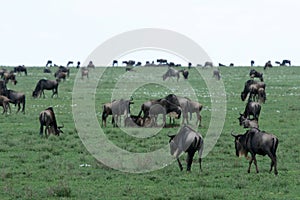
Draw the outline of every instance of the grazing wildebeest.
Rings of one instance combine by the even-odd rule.
[[[208,61],[206,63],[205,61],[204,67],[209,67],[207,66],[213,67],[213,63]]]
[[[285,66],[287,63],[290,67],[291,65],[291,61],[290,60],[286,60],[286,59],[282,61],[281,66]]]
[[[251,60],[251,67],[253,67],[255,63],[255,61],[253,60]]]
[[[200,113],[202,109],[203,106],[199,102],[193,101],[188,98],[184,97],[181,97],[177,96],[177,98],[179,102],[180,106],[182,110],[182,123],[183,125],[186,120],[186,124],[189,124],[188,115],[189,112],[190,114],[190,120],[192,120],[192,113],[196,113],[197,117],[196,126],[201,126],[201,117]]]
[[[7,85],[8,81],[9,82],[10,79],[11,81],[15,86],[17,83],[17,82],[15,74],[12,72],[6,72],[5,74],[4,72],[3,79]]]
[[[113,60],[112,66],[114,67],[115,65],[118,66],[118,61],[117,60]]]
[[[254,100],[254,99],[258,93],[259,88],[261,88],[265,89],[266,86],[264,82],[258,82],[254,80],[251,79],[251,80],[246,81],[244,86],[244,90],[241,93],[241,98],[243,102],[247,97],[249,93],[249,99],[247,100],[251,101],[249,100]]]
[[[264,69],[265,71],[268,67],[271,68],[273,67],[271,63],[271,61],[269,61],[265,64]]]
[[[177,81],[178,81],[180,77],[179,73],[181,73],[179,71],[174,69],[175,68],[169,67],[166,73],[164,74],[163,75],[163,80],[167,80],[165,79],[172,77],[177,77]]]
[[[249,74],[250,78],[256,78],[254,77],[261,79],[259,80],[263,82],[264,81],[263,78],[263,73],[261,73],[255,70],[256,69],[251,69]]]
[[[190,127],[191,126],[184,125],[179,131],[177,135],[174,135],[170,136],[169,134],[170,139],[169,141],[170,147],[170,151],[171,155],[175,157],[177,160],[180,169],[182,172],[183,168],[182,165],[179,159],[180,154],[184,152],[188,154],[186,162],[187,162],[187,171],[191,171],[191,167],[193,160],[194,155],[197,150],[198,152],[198,156],[200,168],[201,171],[202,169],[201,164],[202,154],[204,146],[203,139],[200,133],[199,133]]]
[[[73,61],[68,61],[67,65],[65,66],[69,67],[69,65],[73,65]]]
[[[216,70],[213,70],[213,77],[214,77],[218,80],[222,79],[221,78],[220,71],[218,69],[214,69]]]
[[[185,69],[181,70],[179,70],[182,74],[184,78],[184,79],[188,79],[189,73],[189,71]]]
[[[88,68],[84,67],[82,68],[81,69],[81,77],[83,80],[84,75],[85,76],[88,78],[89,71]]]
[[[126,117],[124,121],[125,127],[141,127],[145,124],[143,122],[143,118],[135,115],[131,115],[127,117]]]
[[[95,66],[92,61],[89,61],[89,63],[87,67],[90,68],[95,68]]]
[[[47,68],[49,64],[51,68],[52,64],[52,61],[50,60],[48,60],[46,66]]]
[[[246,118],[250,119],[250,115],[252,115],[254,119],[258,121],[261,109],[261,107],[259,103],[257,102],[249,101],[246,105],[244,112],[242,115]]]
[[[21,108],[21,103],[22,105],[22,109],[21,113],[22,111],[25,115],[25,102],[26,98],[24,93],[20,92],[18,92],[11,90],[7,90],[6,95],[4,96],[6,96],[10,99],[10,103],[14,104],[15,106],[18,105],[18,108],[17,113],[19,112]]]
[[[271,172],[274,165],[274,174],[276,175],[278,174],[277,167],[277,163],[276,152],[278,145],[278,140],[276,136],[272,134],[267,133],[256,128],[251,128],[253,129],[248,130],[245,134],[235,135],[231,132],[232,135],[235,139],[235,144],[236,156],[240,157],[244,155],[246,158],[249,151],[251,155],[250,163],[249,161],[248,173],[250,173],[250,170],[252,162],[254,161],[254,162],[257,174],[259,171],[257,166],[256,155],[256,154],[264,156],[267,155],[269,156],[271,160],[271,164],[270,171]]]
[[[51,70],[48,68],[44,68],[43,72],[46,73],[51,73]]]
[[[259,128],[258,121],[255,119],[249,119],[243,116],[245,115],[241,114],[240,115],[239,119],[238,117],[239,123],[239,125],[244,127],[245,128]]]
[[[20,65],[14,68],[14,73],[16,73],[20,74],[21,72],[25,72],[24,73],[27,77],[27,70],[25,66],[24,65]]]
[[[59,81],[63,80],[63,82],[64,80],[65,82],[67,75],[68,77],[67,72],[64,72],[59,70],[54,74],[54,77]]]
[[[10,102],[10,98],[9,100],[6,96],[0,95],[0,106],[4,107],[3,108],[3,113],[1,114],[7,113],[8,109],[9,109],[11,113],[11,109],[9,104]]]
[[[221,67],[224,67],[227,66],[221,63],[219,63],[220,68]]]
[[[144,114],[143,116],[144,122],[147,117],[150,117],[152,121],[156,124],[157,124],[156,119],[159,114],[162,114],[163,116],[163,123],[165,127],[166,125],[166,114],[170,113],[171,112],[175,112],[178,114],[178,118],[180,118],[182,111],[181,107],[176,95],[172,94],[170,94],[165,97],[160,99],[155,100],[151,100],[146,102],[141,105],[141,109],[138,115],[140,117],[142,113]]]
[[[52,90],[53,93],[51,97],[54,98],[52,97],[56,94],[58,98],[58,81],[56,80],[50,80],[42,79],[40,80],[39,80],[32,94],[32,95],[34,98],[41,97],[41,94],[43,94],[44,99],[45,97],[44,90]]]
[[[64,127],[62,126],[57,126],[57,123],[55,115],[52,107],[49,107],[40,113],[39,117],[40,125],[40,134],[42,137],[43,133],[43,127],[46,126],[45,131],[45,136],[47,137],[51,134],[53,134],[59,136],[60,133],[62,133],[64,132],[60,129]],[[48,135],[47,133],[48,131]]]

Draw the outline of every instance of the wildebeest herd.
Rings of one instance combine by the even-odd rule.
[[[124,127],[144,128],[157,127],[168,127],[166,117],[170,116],[170,126],[174,125],[171,120],[175,118],[178,119],[182,118],[181,127],[176,135],[169,135],[170,153],[177,159],[180,170],[184,170],[179,159],[180,154],[184,152],[188,153],[187,160],[187,170],[190,172],[194,154],[198,152],[200,168],[201,169],[202,152],[204,148],[203,136],[196,129],[189,125],[193,113],[196,113],[196,127],[200,127],[202,118],[200,112],[202,111],[203,105],[186,97],[178,96],[174,94],[169,95],[156,99],[150,99],[141,104],[139,113],[136,116],[131,113],[130,106],[134,103],[133,99],[120,99],[105,103],[102,107],[102,114],[101,119],[103,128],[107,126],[107,119],[111,115],[113,127],[117,127],[122,126],[121,121],[123,115]],[[235,148],[237,156],[251,154],[248,171],[249,173],[252,162],[254,162],[257,172],[259,171],[257,166],[256,155],[268,155],[271,159],[271,164],[270,171],[274,168],[275,175],[278,175],[277,166],[276,150],[278,145],[278,139],[272,134],[259,130],[259,118],[262,106],[266,101],[266,85],[264,82],[263,74],[252,68],[249,74],[250,79],[245,82],[243,91],[241,93],[241,100],[247,102],[243,113],[241,113],[238,119],[241,126],[249,129],[243,134],[231,134],[234,138]],[[19,105],[17,112],[22,111],[25,115],[25,94],[8,89],[7,85],[10,79],[13,84],[17,84],[16,77],[16,73],[24,72],[27,77],[27,69],[23,66],[18,66],[12,71],[0,70],[0,74],[3,80],[0,80],[0,104],[3,108],[3,113],[7,113],[10,108],[9,104]],[[39,79],[31,96],[35,98],[43,96],[45,98],[44,90],[52,90],[52,98],[58,95],[58,87],[61,81],[66,79],[70,74],[70,68],[60,66],[54,74],[55,80]],[[40,134],[42,137],[45,128],[45,135],[47,138],[50,134],[59,135],[64,132],[60,129],[64,126],[58,126],[53,108],[49,107],[40,112],[39,118],[40,130]],[[184,79],[188,79],[189,71],[185,69],[181,70],[177,70],[169,66],[167,72],[162,75],[163,80],[174,77],[179,81],[180,73],[182,73]],[[88,76],[89,68],[95,68],[94,64],[91,61],[88,66],[81,68],[81,77]],[[218,81],[221,78],[219,70],[214,70],[213,75]],[[162,122],[158,119],[162,115]],[[255,80],[256,77],[260,80]]]

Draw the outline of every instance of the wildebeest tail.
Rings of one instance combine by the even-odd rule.
[[[273,155],[276,155],[276,151],[278,146],[278,142],[279,143],[277,138],[274,137],[273,139],[273,143],[272,150]]]

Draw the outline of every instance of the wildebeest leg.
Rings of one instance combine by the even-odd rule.
[[[271,162],[270,171],[268,172],[271,172],[274,165],[274,174],[277,175],[278,174],[277,167],[277,162],[276,155],[272,155],[272,153],[268,153],[269,158],[270,156]]]
[[[18,102],[18,108],[16,113],[18,113],[20,110],[21,109],[20,102]]]
[[[199,126],[201,127],[202,126],[201,123],[202,119],[200,118],[202,118],[199,111],[196,112],[197,118],[196,125],[197,127],[199,121]]]
[[[253,160],[253,156],[251,156],[251,158],[249,162],[249,166],[247,172],[250,173],[251,163],[252,165]]]
[[[187,163],[187,171],[191,171],[191,167],[193,160],[193,159],[195,152],[194,150],[190,150],[189,152],[188,150]]]
[[[178,157],[177,160],[180,170],[182,171],[183,169],[182,165]]]
[[[40,136],[43,136],[43,125],[41,125],[40,128],[40,134],[39,132]]]
[[[248,173],[250,173],[250,169],[252,162],[253,160],[256,168],[256,172],[259,173],[258,166],[257,165],[257,161],[255,155],[256,154],[251,153],[251,159],[249,163],[249,166]]]

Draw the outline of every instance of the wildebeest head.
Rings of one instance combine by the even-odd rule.
[[[243,156],[247,157],[247,153],[248,153],[246,149],[243,147],[246,146],[241,143],[245,140],[242,140],[242,137],[245,135],[234,135],[232,131],[231,135],[235,138],[235,145],[236,155],[237,157],[241,157]]]

